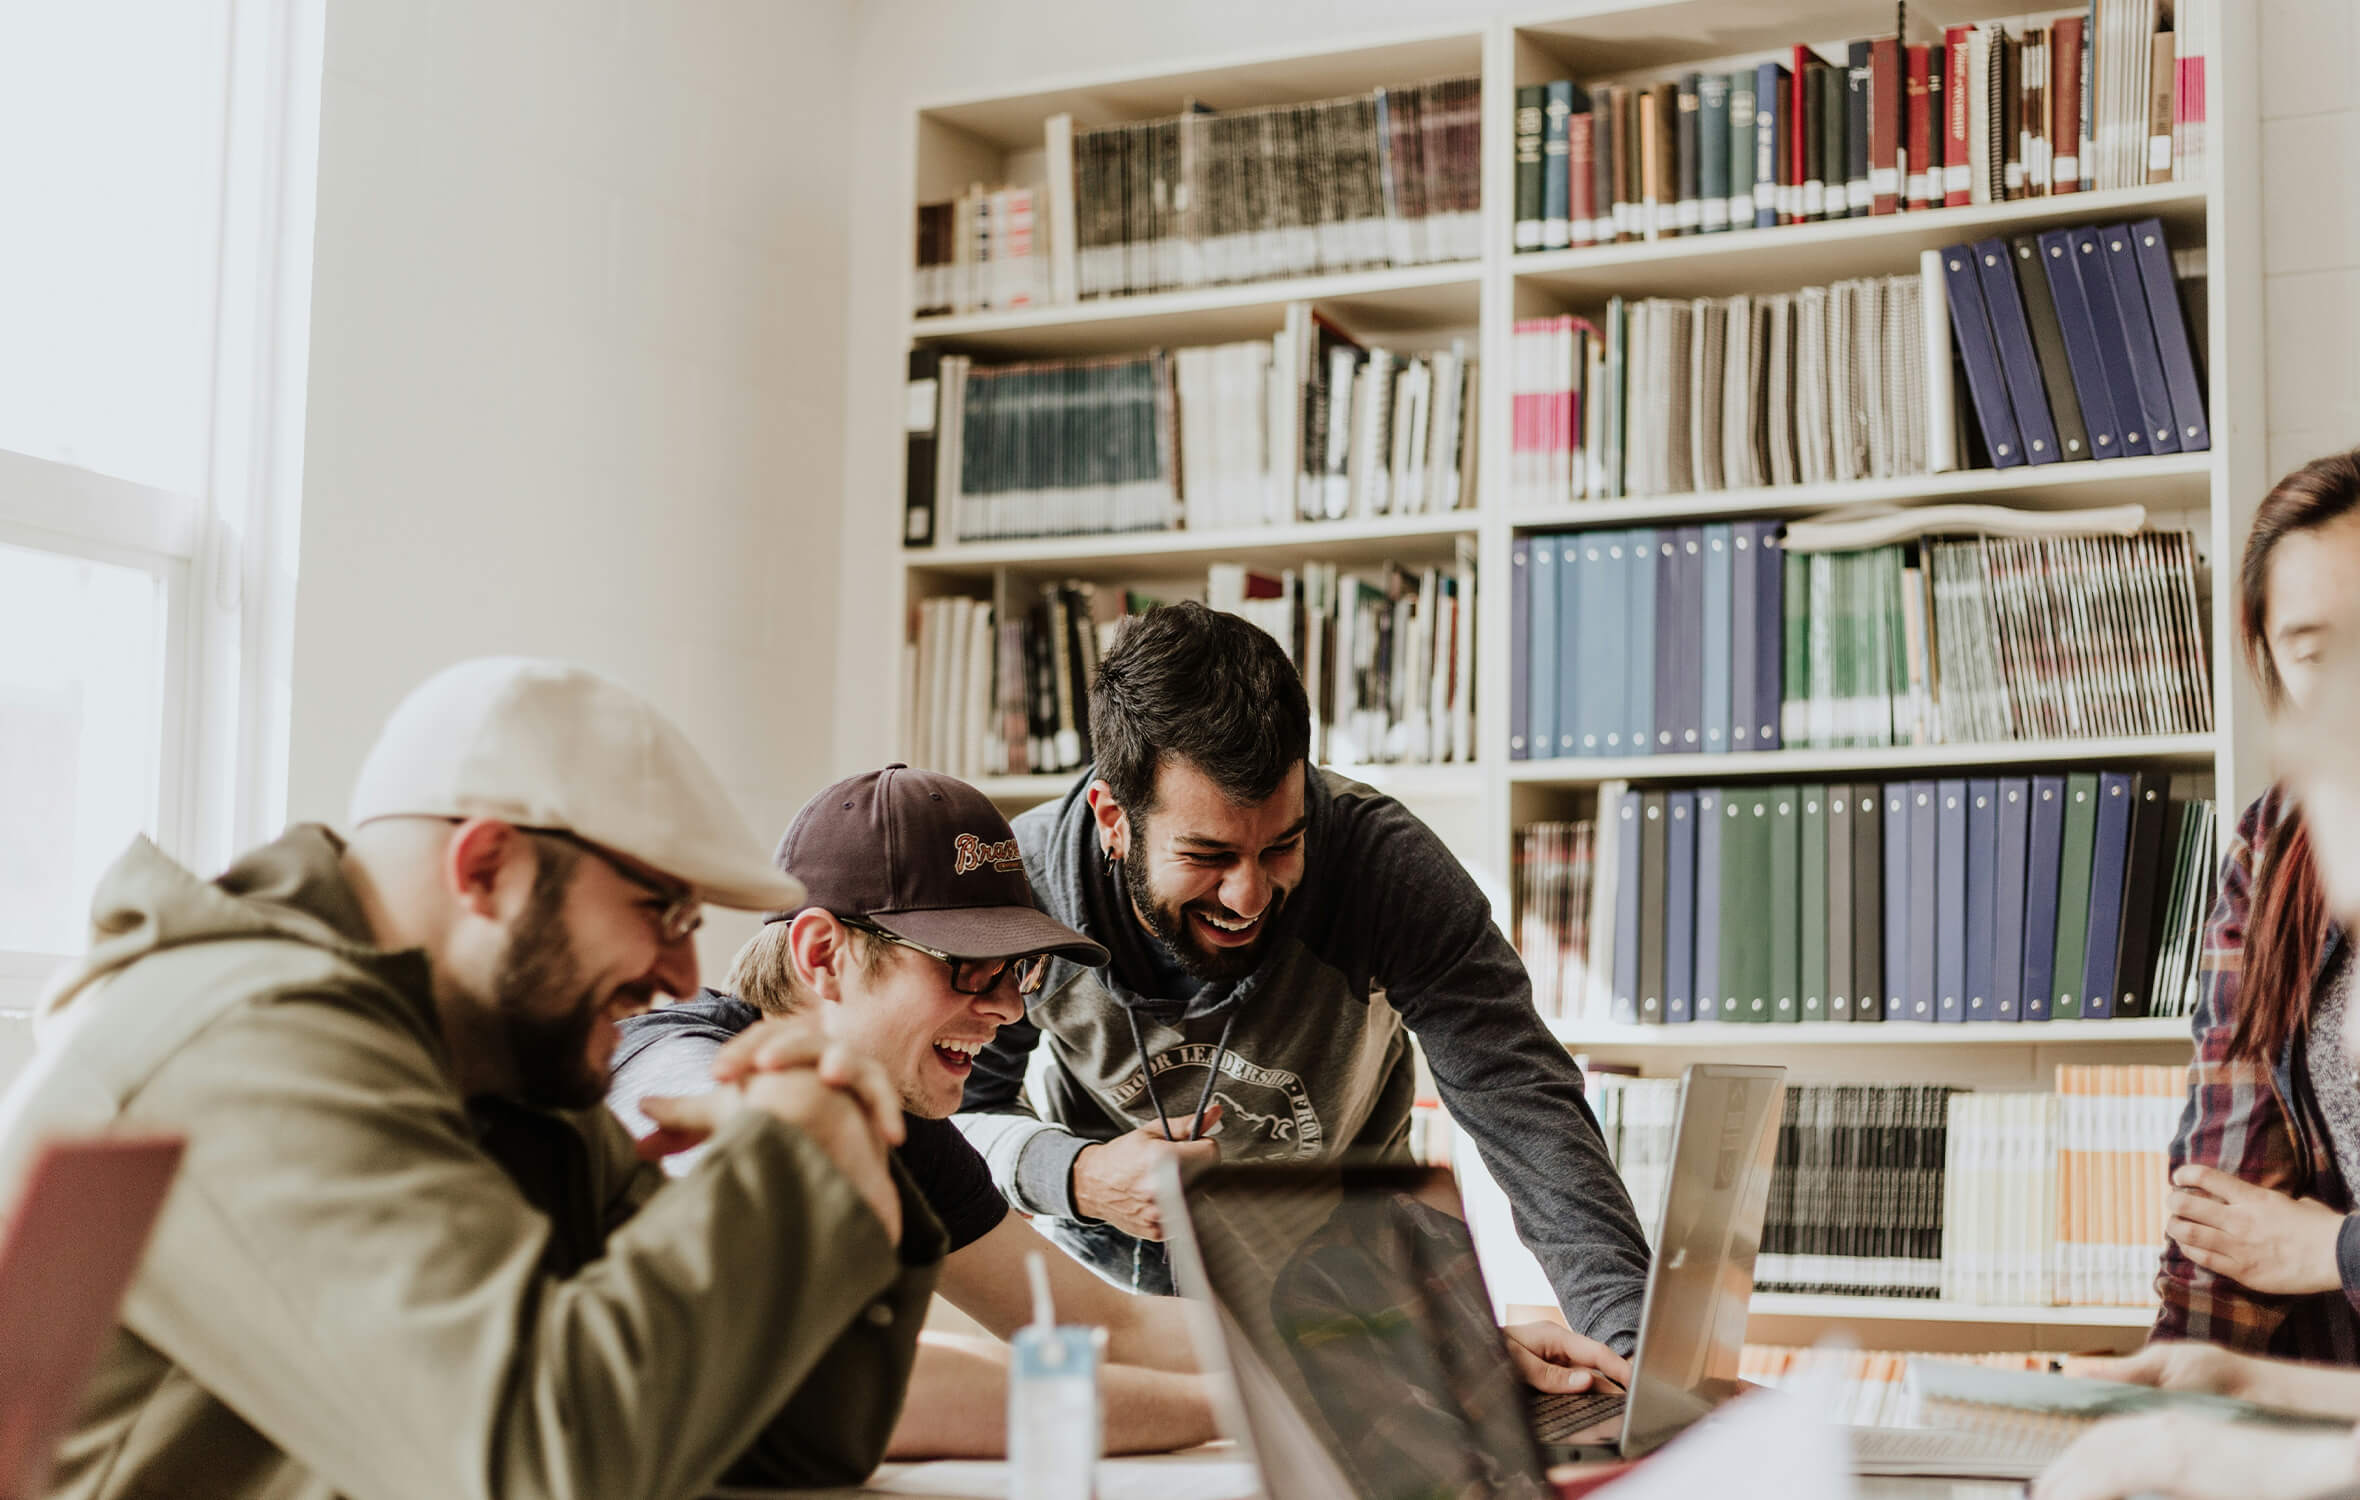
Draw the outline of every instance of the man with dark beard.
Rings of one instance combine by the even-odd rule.
[[[800,905],[800,883],[774,869],[695,750],[651,706],[591,674],[552,663],[500,658],[459,664],[428,681],[399,706],[361,770],[347,837],[301,825],[204,882],[141,839],[104,876],[94,904],[91,951],[43,1000],[36,1058],[0,1104],[0,1197],[44,1134],[112,1129],[185,1135],[183,1168],[60,1457],[52,1492],[73,1497],[214,1496],[695,1497],[723,1478],[768,1485],[854,1482],[875,1465],[894,1423],[943,1246],[942,1230],[886,1152],[903,1131],[896,1093],[877,1065],[786,1020],[749,1028],[713,1062],[714,1091],[641,1106],[660,1127],[650,1151],[704,1144],[698,1164],[670,1183],[601,1106],[619,1018],[698,987],[693,935],[705,902],[762,911]]]
[[[1587,1364],[1625,1380],[1645,1286],[1646,1242],[1584,1099],[1581,1073],[1536,1017],[1527,976],[1475,883],[1428,828],[1392,798],[1308,763],[1309,711],[1302,683],[1275,639],[1240,618],[1183,603],[1125,621],[1089,692],[1089,728],[1096,760],[1064,798],[1013,820],[1029,879],[1043,909],[1107,947],[1112,961],[1099,971],[1057,959],[1026,1012],[977,1057],[957,1119],[1012,1202],[1099,1271],[1139,1291],[1171,1291],[1154,1184],[1167,1160],[1315,1158],[1346,1153],[1406,1158],[1417,1038],[1444,1100],[1510,1198],[1519,1232],[1548,1274]],[[1042,1036],[1051,1038],[1042,1094],[1027,1097],[1025,1075]]]

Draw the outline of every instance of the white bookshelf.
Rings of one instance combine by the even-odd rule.
[[[2231,642],[2236,549],[2264,483],[2257,25],[2250,6],[2225,5],[2209,94],[2215,120],[2210,181],[1520,256],[1512,251],[1514,90],[1558,76],[1623,82],[1780,55],[1796,40],[1824,42],[1891,31],[1891,0],[1560,0],[1525,14],[1421,31],[1339,35],[1323,46],[1162,63],[1111,75],[1045,79],[1032,88],[911,104],[909,203],[950,197],[971,182],[1037,175],[1044,121],[1067,111],[1079,127],[1177,112],[1191,98],[1216,108],[1306,100],[1447,75],[1482,75],[1484,252],[1479,261],[1210,288],[997,313],[897,319],[856,335],[991,357],[1079,355],[1270,336],[1290,301],[1312,300],[1358,334],[1410,348],[1463,339],[1482,359],[1476,492],[1460,512],[1235,530],[1022,540],[898,550],[884,576],[855,583],[883,591],[899,618],[919,599],[954,592],[981,598],[1067,576],[1111,586],[1195,578],[1214,560],[1282,568],[1308,560],[1438,562],[1471,535],[1478,547],[1477,759],[1470,765],[1353,768],[1353,774],[1393,791],[1431,822],[1490,893],[1505,923],[1515,829],[1537,819],[1592,815],[1600,781],[1708,783],[2102,764],[2168,769],[2179,792],[2209,785],[2226,827],[2260,784],[2259,721],[2241,687]],[[2210,570],[2214,733],[2175,737],[1620,759],[1508,760],[1509,560],[1518,532],[1959,502],[2051,509],[2139,502],[2164,521],[2191,525]],[[2209,453],[1513,510],[1508,505],[1511,328],[1518,317],[1597,310],[1607,298],[1782,291],[1858,275],[1914,273],[1921,250],[1988,235],[2159,215],[2178,249],[2202,248],[2209,283],[2206,361],[2213,446]],[[1784,1060],[1797,1078],[1914,1079],[1990,1087],[2038,1088],[2057,1061],[2185,1061],[2189,1023],[2174,1019],[1977,1026],[1904,1024],[1617,1027],[1554,1023],[1569,1047],[1662,1074],[1698,1059]],[[1927,1348],[2135,1341],[2148,1309],[1979,1307],[1912,1300],[1762,1296],[1754,1312],[1787,1338],[1850,1323],[1884,1323]],[[1010,810],[1063,794],[1068,776],[989,777],[983,788]],[[1935,25],[2041,12],[2021,3],[1964,0],[1910,11]],[[860,428],[899,449],[899,382],[854,396],[878,415]],[[899,531],[898,486],[855,523]],[[872,253],[908,258],[904,239]]]

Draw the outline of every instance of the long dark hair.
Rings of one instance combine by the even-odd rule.
[[[2323,890],[2300,809],[2289,807],[2256,856],[2258,860],[2244,940],[2238,1012],[2230,1053],[2274,1062],[2307,1013],[2315,966],[2329,923]],[[2318,529],[2360,509],[2360,448],[2311,461],[2280,480],[2257,509],[2242,559],[2238,623],[2240,648],[2273,715],[2285,705],[2285,687],[2273,660],[2267,635],[2269,571],[2276,547],[2286,536]]]

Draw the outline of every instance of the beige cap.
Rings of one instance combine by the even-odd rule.
[[[350,807],[350,826],[389,816],[484,817],[526,828],[563,830],[694,886],[709,903],[763,912],[804,904],[804,886],[774,866],[707,765],[675,726],[640,697],[584,669],[552,661],[501,656],[465,661],[441,671],[412,691],[394,711],[361,768]]]

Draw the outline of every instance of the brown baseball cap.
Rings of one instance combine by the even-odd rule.
[[[1110,958],[1104,947],[1046,913],[1036,905],[1012,829],[985,794],[957,778],[897,764],[836,783],[806,803],[787,829],[772,862],[806,887],[806,904],[845,917],[859,917],[897,936],[962,958],[999,958],[1046,952],[1095,968]]]

